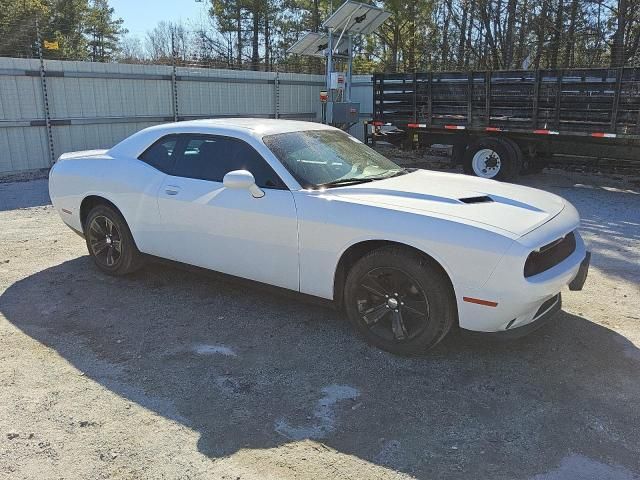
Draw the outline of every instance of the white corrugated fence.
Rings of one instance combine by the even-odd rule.
[[[319,91],[324,87],[324,76],[288,73],[222,70],[176,67],[153,65],[112,64],[66,61],[45,61],[45,81],[49,111],[48,126],[39,59],[0,58],[0,174],[45,168],[50,166],[52,148],[54,158],[67,151],[110,147],[136,131],[158,123],[201,118],[244,116],[320,121]],[[355,76],[352,90],[353,101],[360,101],[361,119],[369,118],[372,111],[372,85],[370,76]],[[353,134],[362,137],[362,124],[351,129]]]

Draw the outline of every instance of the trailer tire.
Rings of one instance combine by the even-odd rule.
[[[548,167],[548,161],[544,159],[540,158],[532,158],[525,163],[524,168],[524,174],[538,174],[543,172],[544,168]]]
[[[469,145],[466,151],[463,164],[464,172],[468,174],[484,178],[499,180],[510,180],[516,178],[521,170],[522,163],[521,152],[518,156],[519,149],[510,142],[505,139],[493,137],[482,137]]]
[[[522,151],[520,147],[513,139],[506,137],[501,137],[497,139],[502,141],[509,145],[511,149],[515,159],[515,168],[517,168],[515,175],[516,176],[524,172],[524,156]]]

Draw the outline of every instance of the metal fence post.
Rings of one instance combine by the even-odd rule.
[[[176,57],[175,38],[175,34],[172,30],[171,37],[172,59],[171,88],[172,90],[172,102],[173,116],[174,122],[178,122],[179,118],[178,98],[177,77]]]
[[[279,119],[280,117],[280,91],[279,72],[276,66],[274,83],[275,109],[275,119]]]
[[[36,33],[38,46],[37,47],[38,54],[40,65],[39,72],[40,70],[40,76],[43,99],[43,103],[44,117],[48,143],[49,157],[49,165],[52,166],[55,162],[55,154],[53,137],[49,105],[45,66],[42,49],[42,40],[40,33],[38,20],[36,18]]]

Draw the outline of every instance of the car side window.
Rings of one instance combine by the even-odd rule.
[[[257,185],[262,188],[270,188],[281,189],[285,188],[283,182],[262,156],[252,147],[243,141],[227,137],[203,135],[187,135],[184,141],[184,147],[183,154],[178,157],[174,168],[173,175],[183,177],[222,182],[225,174],[234,170],[247,170],[253,174]]]
[[[139,157],[139,159],[159,170],[165,173],[169,173],[171,171],[174,161],[174,155],[178,141],[178,135],[171,135],[161,138],[152,145],[143,153]]]

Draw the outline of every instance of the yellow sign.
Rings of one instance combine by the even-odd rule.
[[[51,42],[49,42],[45,40],[44,43],[44,47],[45,49],[54,50],[58,50],[59,48],[59,44],[57,41]]]

